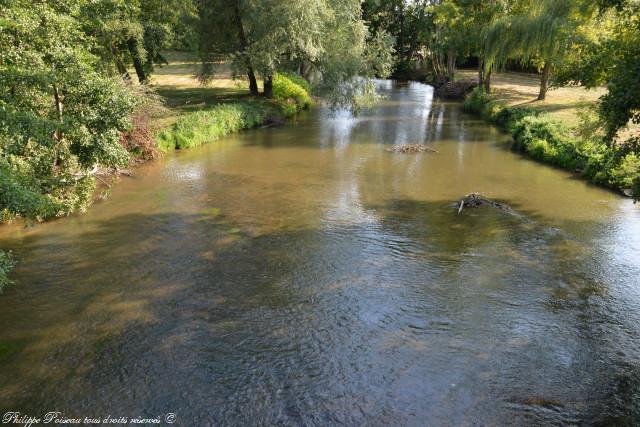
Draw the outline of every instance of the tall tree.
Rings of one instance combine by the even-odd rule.
[[[111,78],[98,73],[99,61],[87,48],[94,43],[85,33],[80,22],[81,2],[73,0],[34,3],[27,0],[4,0],[0,19],[0,151],[0,219],[6,220],[18,215],[29,218],[40,219],[84,209],[90,202],[95,183],[92,172],[97,166],[113,167],[127,164],[128,154],[119,143],[120,132],[130,127],[129,116],[137,102],[119,78]]]
[[[485,44],[486,58],[489,65],[502,66],[508,59],[517,59],[523,62],[535,62],[541,71],[540,87],[538,100],[545,100],[553,69],[565,58],[570,47],[594,15],[597,9],[590,0],[545,0],[538,2],[528,3],[526,9],[522,8],[515,13],[509,14],[496,21],[487,33]]]
[[[107,71],[115,67],[118,73],[128,78],[127,68],[132,65],[140,83],[146,83],[156,64],[167,63],[161,52],[174,41],[175,30],[186,21],[194,20],[196,11],[193,0],[112,0],[90,1],[79,0],[81,15],[79,19],[86,34],[96,41],[91,50],[101,59],[103,69]]]
[[[221,54],[232,60],[237,70],[242,70],[249,78],[250,91],[254,87],[251,76],[255,70],[264,80],[264,96],[272,96],[273,75],[280,70],[298,69],[313,70],[322,78],[325,88],[351,79],[357,75],[366,75],[385,55],[375,55],[367,45],[368,31],[361,17],[359,0],[301,0],[294,2],[284,2],[277,0],[244,0],[233,2],[222,0],[207,0],[201,4],[201,50],[205,60],[213,54]],[[380,43],[391,41],[384,33],[371,44],[382,48]],[[202,73],[205,78],[214,72],[205,66]],[[387,69],[378,65],[378,71]],[[384,49],[391,49],[385,45]]]
[[[640,125],[640,4],[636,1],[619,1],[603,0],[597,23],[591,30],[590,37],[585,37],[576,45],[558,71],[557,84],[580,84],[590,88],[605,86],[608,92],[599,99],[598,111],[606,132],[606,140],[613,141],[620,129],[624,128],[631,122]],[[634,142],[640,149],[640,138]]]

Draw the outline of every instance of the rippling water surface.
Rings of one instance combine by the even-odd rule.
[[[388,98],[375,110],[357,117],[317,108],[287,127],[245,132],[204,147],[168,155],[161,161],[141,168],[114,188],[112,196],[85,214],[33,227],[0,227],[0,246],[12,248],[21,262],[14,273],[17,284],[0,296],[0,411],[16,410],[35,415],[54,410],[69,416],[153,416],[175,412],[178,425],[568,425],[572,424],[635,425],[640,424],[640,209],[628,200],[574,178],[571,174],[532,162],[510,151],[506,136],[461,111],[459,105],[436,102],[428,85],[380,83]],[[485,208],[457,213],[452,204],[471,191],[511,204],[516,214]],[[438,153],[394,154],[385,151],[391,144],[426,143]]]

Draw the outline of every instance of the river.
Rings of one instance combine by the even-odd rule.
[[[177,425],[414,425],[418,426],[640,424],[640,208],[627,199],[510,151],[508,136],[462,111],[459,104],[434,101],[431,86],[380,82],[385,99],[380,106],[357,117],[317,107],[286,127],[246,131],[200,148],[170,153],[162,160],[136,169],[134,178],[123,177],[109,198],[94,205],[87,213],[27,228],[17,224],[0,228],[0,247],[12,249],[20,261],[13,276],[17,283],[0,295],[0,410],[37,415],[56,410],[68,417],[163,417],[174,412]],[[471,191],[510,204],[514,214],[491,208],[467,209],[456,215],[455,202]],[[399,154],[384,151],[389,145],[424,142],[438,152]]]

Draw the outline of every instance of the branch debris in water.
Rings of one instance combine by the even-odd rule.
[[[428,147],[422,144],[406,144],[402,145],[395,145],[391,147],[386,148],[385,151],[389,152],[398,153],[412,153],[429,152],[438,153],[438,151],[434,149]]]

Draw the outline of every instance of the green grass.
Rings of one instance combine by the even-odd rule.
[[[0,341],[0,363],[4,362],[22,351],[24,347],[24,343],[20,342],[12,341],[14,342],[8,341]]]
[[[254,127],[262,124],[275,117],[280,117],[284,115],[277,106],[269,103],[245,101],[226,104],[220,104],[206,109],[189,112],[183,112],[172,125],[160,131],[158,135],[158,145],[163,150],[192,148],[216,140],[233,132]]]
[[[479,88],[468,96],[464,104],[465,110],[479,115],[486,120],[498,126],[512,135],[515,148],[527,154],[534,159],[576,172],[595,183],[617,189],[627,194],[631,193],[635,199],[640,199],[640,158],[634,153],[628,151],[626,147],[614,144],[606,144],[597,137],[583,138],[576,136],[572,129],[553,116],[535,109],[523,107],[511,107],[487,95]]]
[[[192,148],[218,139],[233,132],[251,128],[270,122],[279,122],[310,106],[309,84],[299,76],[285,74],[274,75],[273,87],[274,99],[253,96],[248,92],[247,82],[241,79],[235,80],[227,64],[221,62],[217,64],[215,78],[206,85],[202,85],[195,77],[199,66],[196,58],[184,53],[177,54],[169,53],[170,63],[158,69],[152,79],[157,91],[165,100],[169,113],[156,120],[158,147],[163,150]]]
[[[516,72],[492,73],[491,84],[491,94],[493,99],[506,106],[526,108],[545,113],[569,126],[577,125],[580,121],[579,112],[584,108],[595,105],[599,97],[606,93],[606,88],[587,90],[581,87],[572,87],[552,88],[547,92],[546,101],[537,101],[540,83],[540,77],[535,74]],[[456,74],[456,79],[477,79],[477,70],[459,70]]]

